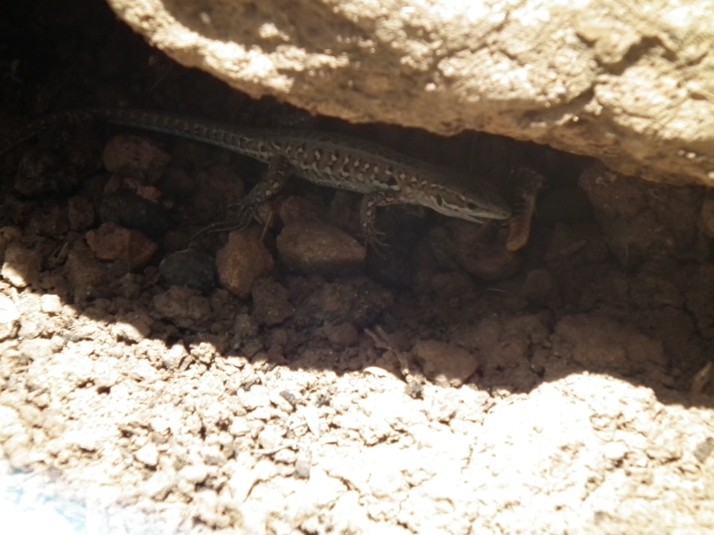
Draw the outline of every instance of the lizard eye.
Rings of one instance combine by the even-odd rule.
[[[476,210],[477,208],[477,207],[476,203],[472,202],[473,201],[467,203],[467,206],[469,210]]]
[[[437,205],[442,206],[444,201],[442,196],[437,194],[435,198]]]

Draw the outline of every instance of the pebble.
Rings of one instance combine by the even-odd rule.
[[[178,474],[180,479],[195,485],[203,482],[208,476],[208,468],[202,464],[193,464],[183,467]]]
[[[11,242],[7,247],[5,253],[1,273],[3,278],[17,288],[24,288],[36,282],[39,276],[41,264],[41,256],[37,250],[28,248],[18,242]]]
[[[17,334],[20,323],[20,312],[11,299],[3,295],[0,295],[0,341],[5,339],[12,338]]]
[[[206,320],[210,317],[211,311],[209,300],[194,289],[178,286],[172,286],[169,290],[154,297],[153,302],[155,309],[161,316],[169,319],[181,327],[186,327],[193,326]]]
[[[193,249],[187,249],[169,254],[161,262],[159,268],[160,274],[168,284],[192,288],[204,293],[210,292],[216,285],[215,263],[212,258],[200,251]]]
[[[158,464],[159,456],[159,452],[157,447],[153,442],[149,442],[134,453],[134,457],[140,462],[145,465],[153,468]]]
[[[261,241],[259,229],[250,228],[242,231],[230,232],[227,244],[216,255],[216,266],[219,280],[222,286],[238,297],[244,299],[250,296],[251,290],[256,280],[268,274],[273,270],[275,263],[271,254]]]
[[[278,283],[269,279],[261,279],[255,282],[252,290],[252,294],[254,306],[252,318],[257,325],[272,326],[280,324],[295,314],[295,309],[288,299],[288,291]]]
[[[102,156],[104,166],[108,172],[122,174],[137,174],[148,177],[152,183],[162,175],[171,157],[149,139],[133,135],[118,135],[113,138],[105,145]]]
[[[120,261],[126,264],[130,270],[135,271],[145,266],[152,258],[158,249],[158,245],[141,232],[124,228],[114,223],[105,223],[97,229],[87,232],[85,238],[90,248],[97,259],[107,261]]]
[[[144,495],[155,500],[160,501],[164,499],[175,487],[175,477],[165,472],[155,472],[146,482],[143,487],[143,491]]]
[[[414,355],[423,365],[424,374],[439,386],[446,387],[459,387],[473,375],[478,369],[477,359],[469,352],[464,349],[454,345],[435,340],[418,341],[413,350]]]
[[[99,216],[101,221],[105,223],[114,223],[127,228],[140,230],[154,239],[158,239],[165,234],[172,224],[164,207],[160,204],[144,199],[132,191],[120,191],[116,193],[104,195],[99,206]]]
[[[278,237],[276,243],[281,260],[290,267],[305,274],[342,275],[356,274],[361,272],[366,256],[366,248],[349,235],[337,228],[320,222],[308,221],[287,223]]]
[[[75,300],[81,301],[93,296],[97,292],[106,288],[107,282],[107,275],[105,269],[96,259],[87,245],[83,241],[79,241],[72,243],[65,266],[65,274],[73,290]]]

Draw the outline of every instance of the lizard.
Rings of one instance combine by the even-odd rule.
[[[514,220],[511,209],[491,182],[484,178],[469,176],[406,156],[374,143],[342,135],[317,131],[293,129],[246,128],[164,112],[117,108],[61,112],[28,124],[12,138],[0,143],[0,155],[55,124],[78,123],[100,119],[112,124],[158,132],[201,142],[233,151],[268,164],[267,174],[246,196],[238,207],[238,226],[247,223],[256,208],[278,193],[292,175],[319,185],[365,194],[360,206],[360,225],[366,242],[380,242],[374,225],[377,207],[396,204],[410,204],[429,208],[444,215],[478,223],[494,220]],[[529,229],[521,223],[512,226],[506,247],[514,251],[525,243]],[[517,242],[515,249],[507,244]]]

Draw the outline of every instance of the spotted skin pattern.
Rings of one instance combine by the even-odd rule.
[[[103,109],[60,113],[29,125],[8,141],[0,141],[0,154],[54,124],[79,123],[99,118],[113,124],[154,131],[185,138],[224,148],[269,164],[263,180],[250,191],[237,209],[242,222],[260,205],[278,193],[292,175],[319,185],[365,194],[360,213],[362,229],[367,241],[377,238],[374,226],[377,207],[396,204],[409,204],[427,207],[447,216],[481,223],[487,220],[508,220],[512,211],[490,182],[480,178],[470,177],[411,158],[369,142],[336,134],[313,131],[245,128],[162,112],[127,109]]]

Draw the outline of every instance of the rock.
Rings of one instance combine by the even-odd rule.
[[[40,299],[41,303],[41,309],[43,313],[48,314],[55,315],[59,314],[62,310],[62,302],[58,295],[50,294],[43,294]]]
[[[276,243],[281,260],[290,267],[298,271],[308,274],[343,275],[359,273],[362,268],[366,254],[365,248],[352,237],[335,227],[319,222],[306,222],[302,221],[286,225],[277,239]]]
[[[102,197],[99,209],[100,220],[105,223],[113,223],[131,229],[141,230],[153,239],[159,239],[169,229],[171,224],[168,214],[162,205],[144,198],[131,191],[121,190],[115,193],[107,194]]]
[[[50,193],[66,192],[76,186],[80,180],[77,170],[71,166],[63,165],[60,156],[40,147],[32,147],[25,152],[18,166],[14,184],[15,190],[25,196],[32,196]]]
[[[257,325],[271,326],[278,325],[295,314],[295,309],[288,299],[288,294],[287,290],[274,281],[267,279],[260,279],[254,284],[252,292],[253,300],[254,304],[253,319]]]
[[[3,278],[17,288],[24,288],[34,283],[37,279],[39,275],[42,260],[38,250],[30,249],[18,242],[11,242],[6,249],[1,273]]]
[[[406,0],[368,10],[363,0],[315,1],[308,9],[304,3],[263,2],[247,17],[245,8],[219,0],[207,0],[200,10],[177,9],[167,4],[112,0],[108,2],[119,17],[163,52],[184,65],[201,68],[255,98],[270,95],[318,114],[338,117],[353,122],[386,122],[419,127],[449,136],[470,128],[545,144],[574,153],[595,156],[624,174],[707,185],[714,176],[714,56],[710,51],[711,29],[700,15],[711,11],[708,0],[653,5],[645,0],[620,4],[599,0],[577,5],[531,2],[521,4]],[[214,31],[220,20],[221,33]]]
[[[418,341],[413,350],[414,355],[423,365],[424,374],[438,385],[446,387],[458,387],[468,380],[478,369],[479,365],[475,357],[469,352],[457,346],[435,340]]]
[[[134,457],[140,462],[145,465],[149,467],[154,467],[158,464],[159,456],[159,452],[155,444],[150,441],[134,453]]]
[[[9,244],[22,238],[22,231],[18,227],[10,226],[0,227],[0,256],[4,256],[6,250]]]
[[[278,211],[279,218],[285,225],[296,222],[315,221],[323,221],[325,214],[325,208],[318,205],[303,197],[291,196],[284,200],[280,205]]]
[[[39,210],[35,211],[29,224],[30,233],[43,236],[56,237],[63,236],[69,229],[69,223],[67,210],[66,206],[53,202],[44,206]]]
[[[148,178],[150,182],[155,182],[162,174],[170,159],[169,155],[157,147],[155,143],[143,137],[131,135],[119,135],[111,139],[105,147],[102,156],[104,166],[110,173],[129,174],[137,174]]]
[[[343,348],[356,345],[358,341],[358,333],[354,326],[350,323],[345,322],[337,325],[326,325],[324,328],[325,335],[332,345],[338,348]]]
[[[68,201],[68,218],[70,231],[80,231],[93,227],[96,216],[93,204],[82,197],[76,196],[70,198]]]
[[[246,298],[250,296],[251,290],[255,281],[271,272],[274,267],[274,259],[268,250],[261,242],[259,229],[250,228],[242,231],[234,231],[229,234],[228,242],[216,255],[216,266],[220,283],[226,289],[240,298]]]
[[[143,487],[143,494],[149,498],[159,501],[163,500],[173,489],[176,483],[174,477],[164,472],[155,472],[146,482]]]
[[[701,214],[700,205],[702,193],[698,188],[671,188],[664,185],[628,178],[608,170],[602,164],[595,164],[584,170],[579,178],[579,185],[587,194],[593,206],[595,216],[611,251],[624,266],[634,265],[650,255],[665,252],[681,257],[708,256],[708,251],[698,252],[695,248]]]
[[[158,313],[162,316],[171,320],[181,327],[186,327],[195,326],[207,320],[210,315],[211,311],[209,300],[197,291],[189,288],[177,286],[173,286],[167,291],[154,297],[153,302]]]
[[[621,373],[627,375],[649,372],[656,368],[663,368],[669,361],[661,341],[640,332],[635,328],[605,316],[593,314],[581,314],[563,317],[556,325],[552,336],[553,352],[560,357],[568,359],[590,370]]]
[[[0,341],[14,337],[17,333],[19,327],[20,313],[18,309],[10,298],[2,295],[0,295]]]
[[[86,239],[96,258],[100,260],[116,262],[123,262],[130,270],[135,271],[145,266],[151,259],[158,249],[158,245],[151,240],[140,231],[127,229],[113,223],[105,223],[98,229],[87,232]]]
[[[193,485],[203,482],[208,476],[208,468],[203,464],[192,464],[186,466],[180,470],[178,474],[179,478]]]
[[[65,275],[72,289],[76,300],[83,300],[95,294],[100,289],[105,289],[107,280],[107,275],[105,269],[95,258],[88,246],[83,241],[77,241],[72,244],[65,266]]]
[[[216,285],[216,281],[215,264],[212,258],[201,252],[194,249],[187,249],[167,255],[161,262],[159,268],[161,274],[168,284],[189,287],[204,293],[211,291]]]
[[[427,243],[438,263],[444,269],[452,270],[458,267],[479,278],[487,280],[499,280],[506,279],[514,275],[521,266],[520,256],[512,251],[508,251],[496,225],[486,224],[480,225],[465,221],[452,219],[440,227],[434,227],[427,237]]]

